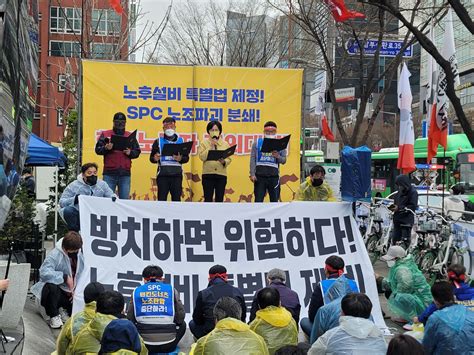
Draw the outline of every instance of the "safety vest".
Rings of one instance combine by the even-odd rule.
[[[137,322],[143,324],[172,324],[174,321],[174,298],[173,289],[170,284],[159,282],[148,282],[141,286],[136,288],[133,294],[133,300],[135,316]]]
[[[163,166],[180,166],[182,165],[171,156],[165,156],[161,155],[160,160],[160,165]],[[178,136],[178,139],[175,141],[170,141],[163,137],[160,137],[159,139],[160,155],[163,150],[164,145],[167,144],[180,144],[184,142],[183,138],[182,138]]]
[[[325,304],[327,304],[331,302],[331,301],[328,296],[328,292],[329,290],[338,279],[325,279],[327,280],[322,280],[320,283],[321,290],[323,295],[324,303]],[[354,280],[346,278],[346,280],[349,284],[350,287],[352,291],[356,293],[359,292],[358,286],[356,282]]]
[[[263,142],[263,138],[259,138],[257,141],[257,160],[256,165],[259,166],[267,166],[272,167],[278,169],[279,165],[276,158],[273,157],[271,152],[269,153],[265,153],[261,152],[261,150]]]

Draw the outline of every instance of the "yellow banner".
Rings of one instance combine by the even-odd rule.
[[[131,178],[131,199],[152,200],[157,198],[156,179],[157,165],[150,162],[149,157],[154,140],[163,133],[162,122],[165,117],[174,117],[177,122],[176,132],[186,141],[196,141],[189,162],[183,165],[184,172],[182,201],[204,201],[201,180],[202,162],[197,155],[199,142],[207,138],[206,125],[211,120],[221,120],[224,138],[231,146],[237,144],[236,152],[227,170],[228,179],[226,188],[225,201],[253,201],[253,184],[249,179],[250,156],[252,143],[258,138],[263,136],[263,124],[270,120],[277,123],[279,135],[291,134],[287,163],[280,166],[281,186],[281,201],[291,201],[299,184],[300,168],[300,136],[302,81],[302,70],[228,67],[175,66],[95,61],[82,61],[83,105],[82,115],[83,137],[82,162],[97,162],[102,172],[103,157],[95,154],[95,145],[101,131],[112,129],[113,115],[117,112],[124,112],[127,116],[126,130],[131,131],[137,130],[137,137],[142,153],[138,159],[133,160]]]

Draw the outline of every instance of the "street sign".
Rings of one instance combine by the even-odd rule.
[[[347,88],[335,89],[336,102],[342,102],[351,101],[355,100],[355,89],[354,87],[351,87]]]
[[[397,40],[383,40],[381,46],[379,53],[380,57],[395,57],[399,52],[403,45],[403,41]],[[378,45],[378,40],[370,39],[364,43],[364,54],[370,56],[375,55]],[[353,39],[351,39],[346,42],[346,49],[349,55],[354,55],[359,54],[360,50],[359,43]],[[413,46],[411,45],[404,50],[403,57],[413,57]]]

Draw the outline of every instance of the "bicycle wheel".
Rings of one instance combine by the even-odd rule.
[[[378,241],[379,243],[379,238],[377,235],[373,235],[368,239],[367,246],[367,250],[371,263],[374,264],[378,259],[380,255],[379,251],[377,251]]]

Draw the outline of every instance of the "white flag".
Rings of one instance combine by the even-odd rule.
[[[451,69],[454,76],[454,87],[458,86],[460,83],[459,74],[457,66],[457,61],[455,51],[454,34],[453,29],[452,10],[449,9],[446,17],[445,26],[445,31],[442,52],[442,56],[451,63]],[[448,120],[447,113],[449,105],[449,102],[446,94],[447,80],[445,72],[440,67],[440,72],[438,80],[437,91],[437,114],[436,116],[437,124],[440,130],[447,129],[448,125]]]
[[[431,112],[435,99],[436,95],[437,71],[437,65],[432,56],[428,53],[427,68],[427,73],[426,71],[428,81],[426,87],[426,95],[424,101],[424,108],[423,112],[426,116],[427,122],[429,123],[431,116]],[[431,24],[429,33],[428,37],[433,44],[435,44],[435,30],[432,24]]]
[[[415,170],[414,145],[415,138],[414,137],[414,131],[411,108],[413,98],[410,85],[409,78],[411,75],[407,67],[406,63],[404,63],[402,69],[399,80],[398,89],[398,106],[400,110],[400,121],[399,144],[399,156],[397,164],[397,168],[401,170],[405,174]]]
[[[323,115],[325,111],[324,104],[325,106],[325,102],[326,82],[326,73],[324,73],[324,75],[320,85],[317,100],[315,109],[315,113],[318,115]]]

